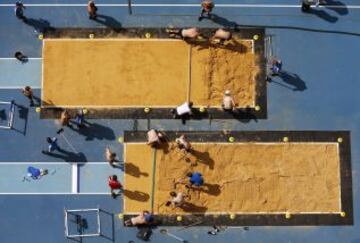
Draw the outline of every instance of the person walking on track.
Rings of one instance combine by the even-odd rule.
[[[206,13],[207,17],[207,18],[211,18],[211,13],[214,7],[214,5],[213,1],[209,0],[203,0],[201,4],[202,9],[201,12],[201,13],[198,19],[200,21],[206,16],[204,16]]]

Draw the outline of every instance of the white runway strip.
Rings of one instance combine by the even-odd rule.
[[[298,4],[291,5],[293,4],[216,4],[216,8],[299,8],[302,6]],[[132,7],[194,7],[198,8],[201,4],[185,4],[187,3],[181,4],[182,3],[173,4],[169,3],[169,4],[163,3],[165,4],[153,4],[149,3],[143,4],[138,4],[134,3],[136,4],[132,4]],[[69,4],[44,4],[38,3],[40,4],[25,4],[26,7],[84,7],[88,4],[77,3]],[[322,8],[329,7],[339,9],[339,8],[354,9],[360,9],[360,5],[349,5],[345,6],[341,5],[327,6],[324,5],[317,8]],[[97,4],[97,6],[102,7],[128,7],[128,4]],[[0,4],[0,7],[14,7],[14,4]]]
[[[78,169],[78,165],[77,163],[73,163],[72,166],[72,187],[71,191],[74,195],[75,194],[79,192],[78,188],[79,189],[78,185],[79,183],[79,179],[78,177],[79,173]]]

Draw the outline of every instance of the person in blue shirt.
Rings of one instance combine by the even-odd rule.
[[[43,176],[47,174],[48,174],[48,170],[46,169],[40,169],[30,166],[29,166],[27,170],[27,176],[30,177],[35,180],[35,179],[39,179]]]
[[[45,154],[55,152],[53,151],[57,150],[61,152],[61,150],[57,143],[57,140],[59,140],[55,137],[47,137],[46,140],[48,144],[48,150],[46,151],[44,150],[41,152]]]
[[[203,185],[204,184],[204,180],[202,174],[198,172],[191,172],[187,173],[187,175],[188,179],[189,177],[189,182],[192,187],[193,185],[197,187],[199,187]]]
[[[84,113],[82,109],[79,109],[77,113],[75,118],[75,122],[78,127],[79,128],[80,128],[84,127],[85,117]]]
[[[272,61],[272,65],[270,69],[272,73],[271,74],[272,76],[279,75],[282,69],[282,61],[278,59],[273,59]]]

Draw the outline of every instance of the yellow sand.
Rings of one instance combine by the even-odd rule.
[[[188,99],[188,93],[192,94],[189,99],[196,105],[217,106],[221,105],[222,95],[226,89],[230,89],[240,107],[254,106],[255,92],[254,77],[258,70],[250,41],[234,42],[230,43],[224,47],[218,48],[206,46],[193,46],[191,53],[191,85],[189,75],[189,53],[190,46],[183,41],[166,39],[156,40],[131,39],[97,40],[66,40],[56,39],[44,41],[43,52],[43,96],[44,106],[51,106],[124,107],[173,107],[183,103]]]
[[[150,210],[150,200],[152,180],[152,165],[153,151],[148,147],[142,144],[138,145],[134,144],[125,144],[125,153],[124,157],[125,165],[125,179],[124,202],[124,212],[139,212],[143,210]]]
[[[182,153],[172,147],[165,153],[161,150],[157,150],[157,160],[156,183],[154,211],[161,214],[184,213],[244,212],[242,213],[267,212],[339,212],[341,207],[339,200],[340,196],[339,157],[337,144],[313,143],[263,144],[247,143],[249,144],[193,144],[196,152],[187,158],[192,162],[186,162]],[[199,190],[190,192],[191,198],[183,209],[173,209],[163,205],[169,198],[169,192],[176,188],[176,191],[185,191],[185,187],[179,183],[174,187],[174,182],[178,180],[185,175],[187,171],[197,171],[203,174],[205,181],[205,186]],[[138,166],[142,168],[151,155],[143,153],[146,149],[146,145],[140,150],[133,149],[130,155],[128,151],[132,145],[127,145],[127,160],[138,154],[144,154],[142,161]],[[126,205],[135,203],[139,206],[138,202],[126,199]],[[132,188],[136,185],[126,183],[125,187]],[[146,185],[138,180],[135,184],[141,183],[143,189]],[[141,212],[145,204],[137,209]],[[135,210],[135,206],[130,208]]]
[[[257,63],[257,56],[252,53],[252,41],[238,41],[234,39],[221,48],[214,46],[194,46],[192,49],[192,72],[191,97],[194,104],[199,104],[207,106],[220,106],[222,101],[223,95],[225,90],[230,90],[236,103],[240,107],[254,107],[256,95],[255,89],[256,85],[255,78],[259,71],[259,67]]]

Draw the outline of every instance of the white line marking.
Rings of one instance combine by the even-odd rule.
[[[77,163],[73,163],[72,166],[72,193],[76,194],[77,192],[78,194],[78,179],[79,181],[78,174],[78,165]]]
[[[0,89],[20,89],[24,88],[25,84],[24,86],[0,86]],[[42,87],[38,86],[31,86],[32,89],[39,89]]]
[[[234,212],[228,211],[230,212],[207,212],[203,214],[208,215],[228,215],[231,213],[233,213],[237,215],[284,215],[284,217],[286,213],[290,213],[292,215],[315,214],[340,214],[342,213],[337,211],[323,212],[284,212],[259,212]],[[127,215],[135,214],[139,214],[142,212],[125,212],[124,210],[124,214]],[[192,213],[180,213],[178,214],[185,215],[192,215]],[[160,214],[158,212],[154,212],[155,216],[156,215]],[[171,215],[169,214],[164,214],[167,215]]]
[[[69,166],[74,163],[62,162],[0,162],[0,166],[3,165],[27,165],[31,164],[48,165],[69,165]],[[94,165],[107,165],[110,163],[106,162],[73,162],[77,164]]]
[[[302,5],[279,4],[216,4],[216,8],[300,8]],[[132,4],[132,7],[196,7],[200,7],[200,4],[168,4]],[[86,7],[88,4],[25,4],[26,7]],[[336,9],[360,9],[360,5],[334,6],[336,5],[322,5],[317,8],[323,8],[330,7]],[[128,4],[97,4],[97,6],[102,7],[128,7]],[[0,4],[0,7],[14,7],[14,4]]]
[[[10,57],[2,57],[1,59],[0,57],[0,61],[3,60],[18,60],[16,58]],[[30,60],[42,60],[42,58],[40,57],[30,57],[26,59]]]
[[[236,142],[232,143],[224,141],[225,142],[212,142],[210,141],[206,143],[202,142],[191,142],[191,140],[190,139],[191,144],[204,145],[214,145],[219,144],[228,146],[241,145],[289,145],[294,144],[313,145],[337,145],[337,142],[286,142],[286,143],[281,141],[277,142],[251,142],[253,141],[245,142]],[[124,144],[135,145],[146,145],[146,143],[144,142],[127,142]]]
[[[9,192],[3,193],[1,191],[0,195],[109,195],[109,193],[108,192],[104,192],[86,193],[78,193],[74,194],[69,192],[41,192],[29,193],[25,192],[13,193]]]

